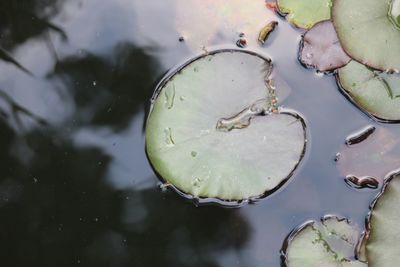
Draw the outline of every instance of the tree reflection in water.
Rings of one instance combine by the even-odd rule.
[[[106,53],[99,55],[93,52],[76,53],[63,58],[54,57],[54,66],[44,78],[36,78],[53,84],[55,88],[62,86],[65,102],[72,100],[74,109],[70,117],[60,124],[53,125],[19,104],[0,88],[0,226],[1,266],[71,266],[77,264],[84,266],[221,266],[217,256],[225,252],[240,250],[250,235],[250,228],[237,210],[227,210],[214,207],[196,208],[170,192],[162,193],[155,186],[155,177],[148,177],[148,185],[143,189],[134,186],[122,190],[114,188],[107,180],[117,149],[112,153],[92,143],[84,145],[75,143],[74,134],[83,129],[105,129],[118,135],[124,135],[127,128],[138,115],[143,115],[143,109],[148,102],[158,75],[161,71],[156,58],[149,55],[148,49],[142,48],[129,41],[115,43]],[[66,42],[68,33],[50,20],[63,8],[63,0],[0,1],[0,47],[10,53],[31,39],[43,39],[48,42],[48,32],[57,32]],[[132,137],[142,143],[143,135]],[[134,149],[143,151],[142,158],[146,157],[141,146]],[[27,74],[21,71],[14,79]],[[27,121],[32,126],[22,129]],[[132,173],[133,179],[141,178]],[[47,49],[56,49],[50,44]],[[0,68],[7,68],[11,66],[5,65]]]

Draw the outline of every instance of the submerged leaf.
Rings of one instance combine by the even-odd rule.
[[[337,162],[337,166],[342,176],[352,179],[351,176],[361,179],[359,182],[363,183],[362,179],[368,177],[372,177],[382,181],[388,173],[400,167],[400,138],[396,133],[384,128],[377,128],[374,133],[362,142],[351,146],[344,144],[340,151],[341,156],[339,161]],[[356,185],[356,181],[349,181]]]
[[[340,219],[336,217],[326,217],[320,222],[312,221],[307,223],[295,231],[289,236],[288,241],[284,250],[285,262],[285,266],[290,267],[351,267],[367,267],[366,263],[350,260],[354,257],[354,253],[359,237],[359,230],[345,219]]]
[[[305,147],[305,128],[303,119],[297,114],[290,112],[281,112],[273,113],[276,100],[273,96],[271,85],[266,82],[272,71],[272,66],[270,61],[254,54],[242,51],[223,51],[214,52],[189,63],[163,82],[147,122],[146,131],[146,147],[149,158],[155,169],[167,183],[171,184],[181,191],[194,197],[215,198],[226,200],[240,200],[259,197],[281,185],[292,173],[302,158]],[[281,96],[277,87],[277,98]]]
[[[382,120],[395,121],[400,120],[400,74],[395,73],[391,74],[383,73],[374,71],[355,61],[351,61],[350,63],[338,71],[338,81],[341,87],[360,108],[377,118]]]
[[[343,50],[338,40],[335,30],[331,21],[324,21],[318,23],[307,32],[303,37],[302,45],[300,53],[300,61],[308,67],[315,68],[320,71],[331,71],[344,66],[351,60]]]
[[[399,2],[399,0],[335,0],[332,12],[333,20],[339,39],[345,51],[354,59],[373,68],[383,70],[400,70],[400,28],[396,26],[390,12],[391,5]],[[400,3],[398,8],[400,9]]]
[[[389,267],[398,266],[400,259],[400,246],[399,248],[400,230],[399,226],[400,218],[400,176],[398,173],[393,175],[391,179],[387,181],[387,183],[382,192],[373,206],[369,222],[370,232],[366,247],[366,253],[369,264],[369,267]]]
[[[277,0],[278,6],[281,13],[287,14],[287,18],[291,23],[300,28],[308,29],[312,27],[317,23],[321,21],[330,19],[331,13],[332,0]]]

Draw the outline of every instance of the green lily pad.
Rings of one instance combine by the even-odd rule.
[[[274,190],[290,177],[304,155],[306,139],[304,120],[295,112],[276,109],[276,101],[273,88],[269,79],[272,69],[271,61],[249,52],[241,51],[221,50],[202,56],[190,62],[163,81],[154,99],[153,107],[148,119],[146,129],[146,150],[153,167],[166,182],[182,192],[196,198],[216,198],[229,201],[235,201],[260,197]],[[280,94],[279,87],[276,91],[279,100]]]
[[[331,19],[331,12],[332,0],[277,0],[278,7],[280,12],[287,15],[288,21],[296,26],[296,27],[308,29],[312,27],[317,23],[321,21]]]
[[[368,267],[365,263],[353,260],[355,251],[359,237],[359,233],[358,228],[348,222],[348,220],[330,216],[321,220],[321,222],[311,221],[305,224],[295,231],[289,236],[288,241],[284,250],[284,264],[288,267],[333,267]]]
[[[352,60],[350,63],[338,71],[338,80],[341,87],[360,108],[379,119],[389,121],[396,121],[400,120],[400,75],[395,73],[394,74],[390,74],[374,71],[363,65]]]
[[[333,5],[332,16],[334,25],[338,34],[339,39],[346,53],[358,61],[373,68],[383,70],[400,70],[400,28],[396,21],[398,17],[394,18],[398,11],[400,15],[400,0],[336,0]]]
[[[399,244],[400,232],[399,228],[400,216],[400,174],[395,174],[387,183],[382,192],[373,206],[369,222],[370,228],[370,233],[366,248],[366,253],[369,264],[369,267],[387,267],[398,266],[400,261]]]

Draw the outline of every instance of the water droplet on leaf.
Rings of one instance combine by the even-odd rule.
[[[173,84],[172,86],[168,86],[165,90],[165,96],[166,100],[165,101],[165,106],[169,109],[171,109],[173,107],[175,95],[175,85]]]
[[[172,137],[172,132],[171,128],[167,128],[164,130],[165,136],[165,141],[167,145],[172,146],[175,144]]]

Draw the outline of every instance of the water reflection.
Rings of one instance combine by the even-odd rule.
[[[115,190],[107,184],[105,178],[111,157],[96,147],[77,148],[71,141],[59,136],[51,130],[40,130],[29,133],[24,139],[34,156],[29,164],[25,165],[9,156],[15,143],[21,142],[10,127],[2,123],[2,148],[0,157],[2,178],[0,182],[2,218],[1,223],[1,239],[8,242],[1,247],[5,253],[1,263],[5,266],[32,266],[32,262],[38,266],[70,266],[75,263],[81,263],[87,266],[140,266],[150,264],[147,266],[218,266],[212,256],[217,251],[229,249],[239,249],[247,240],[250,228],[237,212],[215,208],[197,209],[191,205],[184,203],[173,194],[162,194],[155,188],[143,190]]]
[[[79,264],[90,266],[219,266],[218,254],[228,251],[235,254],[246,244],[251,232],[248,224],[238,211],[226,210],[211,207],[199,209],[183,201],[173,193],[160,193],[156,186],[157,178],[153,175],[145,157],[142,131],[143,111],[152,94],[153,86],[160,74],[165,71],[151,49],[137,45],[132,38],[124,38],[124,33],[105,34],[108,47],[93,41],[90,48],[85,47],[85,40],[79,41],[79,31],[95,25],[81,23],[78,27],[65,17],[70,8],[86,14],[93,1],[84,1],[76,6],[70,1],[32,1],[1,1],[0,8],[3,13],[0,20],[0,46],[13,59],[0,61],[0,69],[4,75],[0,79],[0,233],[2,256],[1,266],[68,266]],[[128,2],[120,1],[112,4],[104,2],[102,6],[124,7]],[[104,8],[103,14],[111,14]]]
[[[78,56],[74,55],[61,60],[56,65],[53,72],[48,75],[48,78],[53,79],[55,83],[61,82],[73,97],[76,107],[74,118],[77,126],[87,125],[112,127],[114,131],[122,131],[128,126],[132,118],[138,111],[142,111],[144,107],[144,103],[148,102],[152,94],[152,86],[155,80],[155,70],[157,67],[155,60],[144,52],[142,49],[130,43],[121,43],[112,48],[109,56],[105,57],[98,56],[89,52]]]
[[[371,123],[369,119],[337,92],[334,79],[317,77],[311,71],[303,69],[297,61],[298,32],[278,17],[279,27],[267,47],[247,46],[252,50],[273,58],[277,72],[292,90],[283,105],[299,110],[307,119],[311,135],[309,155],[291,182],[270,198],[237,210],[227,210],[216,207],[195,208],[172,192],[161,193],[156,186],[157,181],[145,157],[142,131],[143,111],[153,90],[153,86],[165,71],[192,56],[188,43],[178,41],[181,34],[176,28],[176,8],[174,0],[163,1],[121,0],[24,0],[12,1],[0,0],[0,47],[34,75],[29,75],[11,62],[0,57],[0,186],[0,248],[3,256],[0,262],[2,266],[127,266],[278,266],[282,241],[292,228],[310,218],[318,218],[327,213],[337,212],[362,225],[369,200],[375,197],[367,192],[358,194],[345,185],[332,158],[347,135],[357,128]],[[237,32],[228,32],[226,38],[216,34],[212,44],[235,47]],[[389,125],[386,130],[398,135],[397,125]],[[260,13],[264,12],[264,1],[260,0]],[[20,119],[16,119],[14,114],[17,109]],[[235,6],[246,2],[237,0]],[[267,22],[260,18],[260,26]],[[189,19],[185,27],[194,22]]]

